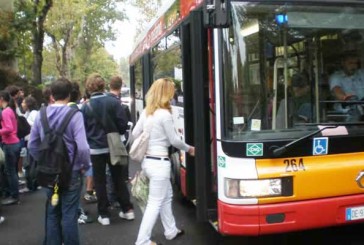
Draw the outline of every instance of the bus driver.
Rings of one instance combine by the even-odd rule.
[[[329,81],[330,85],[330,89],[337,100],[344,101],[360,100],[364,99],[364,69],[360,69],[360,60],[357,52],[350,51],[343,54],[342,59],[342,70],[337,71],[331,75]],[[363,110],[362,105],[341,105],[341,103],[334,104],[335,110],[346,112],[349,115],[346,121],[350,121],[351,122],[360,120]]]
[[[330,89],[333,93],[337,100],[345,101],[351,99],[355,96],[360,100],[364,98],[364,70],[359,68],[360,60],[356,52],[345,52],[342,57],[342,70],[337,71],[331,75],[329,80],[330,84]]]

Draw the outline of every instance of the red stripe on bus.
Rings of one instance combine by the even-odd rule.
[[[227,235],[250,235],[254,236],[266,234],[282,233],[307,229],[327,227],[347,224],[364,222],[364,219],[353,221],[346,221],[346,209],[360,206],[364,206],[364,194],[348,196],[305,201],[262,205],[234,205],[225,203],[219,200],[218,203],[218,226],[221,233]],[[285,217],[283,221],[278,223],[267,223],[266,219],[268,215],[277,215],[283,213]]]

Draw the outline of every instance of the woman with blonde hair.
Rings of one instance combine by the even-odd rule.
[[[168,78],[162,78],[155,81],[147,93],[146,106],[132,133],[134,139],[142,133],[145,124],[152,123],[150,134],[149,143],[146,155],[142,163],[142,168],[149,180],[149,194],[147,204],[135,245],[156,245],[157,243],[150,240],[152,230],[159,214],[160,215],[164,230],[164,234],[167,240],[172,240],[184,234],[184,231],[177,228],[172,211],[172,199],[173,193],[170,178],[171,164],[168,155],[168,147],[171,145],[194,156],[195,148],[183,142],[177,134],[174,127],[171,107],[170,102],[174,97],[175,87],[174,82]]]

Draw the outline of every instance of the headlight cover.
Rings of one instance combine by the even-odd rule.
[[[282,180],[279,178],[270,179],[252,180],[247,180],[235,179],[225,178],[225,195],[229,198],[246,198],[261,197],[282,196]]]

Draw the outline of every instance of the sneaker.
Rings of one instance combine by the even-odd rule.
[[[85,214],[81,214],[80,216],[79,214],[78,220],[78,224],[86,224],[86,219],[88,218]]]
[[[4,216],[0,216],[0,224],[4,222],[5,221],[5,217]]]
[[[110,225],[110,219],[108,217],[104,217],[104,218],[101,216],[98,217],[98,222],[102,225],[107,226],[105,225]]]
[[[133,220],[135,219],[135,215],[133,210],[132,209],[130,210],[129,211],[125,213],[121,211],[120,213],[119,211],[119,214],[120,218],[128,220]]]
[[[5,206],[6,205],[10,205],[17,204],[19,203],[19,199],[11,197],[7,197],[9,198],[6,198],[2,200],[1,199],[1,204]]]
[[[25,187],[21,189],[19,189],[19,193],[26,193],[30,191],[29,188]]]
[[[85,213],[81,213],[79,216],[78,220],[78,224],[84,224],[91,223],[93,222],[92,218],[91,218],[87,215]]]
[[[18,182],[19,185],[25,185],[26,183],[26,181],[19,179]]]
[[[93,203],[97,202],[97,198],[95,194],[90,194],[86,193],[84,196],[84,199],[87,200],[85,201],[89,203]]]
[[[181,236],[185,234],[184,230],[180,229],[182,230],[178,230],[176,235],[172,237],[166,236],[166,239],[169,240],[174,240]]]

